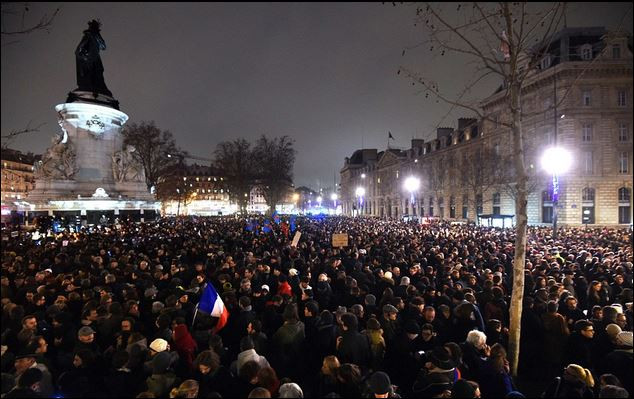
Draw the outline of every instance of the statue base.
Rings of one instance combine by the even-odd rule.
[[[119,102],[112,97],[101,93],[95,93],[76,89],[73,91],[68,93],[66,103],[83,103],[94,104],[98,105],[105,106],[119,110]]]

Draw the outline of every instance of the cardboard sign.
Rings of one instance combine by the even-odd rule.
[[[291,246],[293,247],[297,247],[299,240],[301,236],[301,234],[298,230],[298,232],[296,232],[292,241]]]
[[[19,232],[17,231],[12,231],[11,233],[11,237],[13,237],[14,238],[19,236]]]
[[[67,240],[63,240],[62,242],[62,246],[65,247],[68,245],[69,241]]]
[[[342,233],[338,234],[333,234],[332,237],[332,246],[340,248],[349,246],[348,245],[348,234],[346,233]]]

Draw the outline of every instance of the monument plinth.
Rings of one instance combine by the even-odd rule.
[[[138,220],[149,213],[156,214],[159,204],[147,189],[143,167],[132,146],[125,146],[121,130],[128,119],[127,115],[119,110],[119,105],[105,85],[99,51],[105,49],[105,43],[99,32],[99,22],[91,21],[76,52],[78,88],[69,93],[67,102],[56,106],[61,133],[53,137],[51,145],[35,167],[35,189],[27,195],[27,211],[60,216],[77,216],[93,224],[104,216],[113,219],[122,212]]]

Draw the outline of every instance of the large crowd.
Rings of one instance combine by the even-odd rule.
[[[248,218],[184,218],[162,219],[154,223],[119,222],[74,232],[22,232],[2,236],[2,397],[117,397],[162,398],[440,397],[473,398],[523,397],[529,394],[510,373],[508,350],[515,230],[436,222],[421,224],[365,218],[299,218],[290,229],[288,221],[270,224],[265,232]],[[632,390],[632,241],[631,230],[563,228],[554,240],[550,228],[529,227],[518,377],[536,382],[544,397],[628,397]],[[230,315],[225,325],[218,330],[218,319],[195,309],[207,284],[214,286]],[[347,247],[332,248],[332,233],[348,233]],[[296,232],[302,233],[296,246],[291,244]]]

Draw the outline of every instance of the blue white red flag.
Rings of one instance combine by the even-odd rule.
[[[226,325],[229,315],[229,313],[224,304],[220,296],[211,283],[207,283],[200,300],[197,306],[197,310],[215,317],[219,318],[215,328],[216,333]]]

